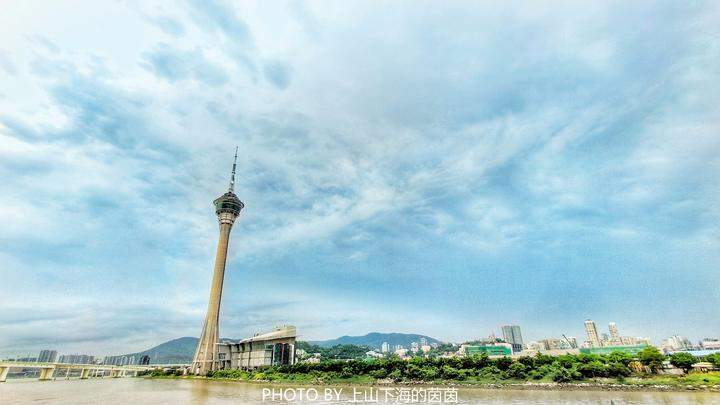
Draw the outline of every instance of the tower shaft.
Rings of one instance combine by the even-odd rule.
[[[227,255],[230,233],[235,218],[220,218],[220,234],[217,248],[214,268],[209,301],[203,328],[193,362],[193,369],[197,374],[205,375],[209,371],[217,369],[218,353],[217,343],[219,342],[219,317]],[[230,216],[228,213],[223,216]]]

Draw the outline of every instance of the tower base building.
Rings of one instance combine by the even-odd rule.
[[[295,326],[283,326],[266,333],[257,335],[250,338],[234,341],[224,341],[218,344],[219,369],[239,369],[250,370],[263,367],[295,364],[296,359],[295,352],[297,332]]]

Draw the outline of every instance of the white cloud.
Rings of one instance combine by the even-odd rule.
[[[442,9],[405,3],[379,7],[365,3],[241,4],[192,2],[187,8],[169,4],[92,4],[68,16],[51,4],[36,12],[18,3],[0,15],[0,65],[14,76],[0,82],[0,233],[0,268],[13,285],[3,287],[10,296],[32,295],[45,288],[55,294],[75,284],[78,292],[37,305],[38,323],[0,328],[0,333],[28,346],[61,325],[80,322],[93,342],[74,346],[109,350],[98,330],[108,320],[100,311],[123,318],[107,329],[127,351],[138,350],[172,334],[192,334],[204,309],[216,229],[210,202],[226,185],[233,145],[240,145],[238,192],[247,205],[233,233],[231,295],[242,289],[243,275],[259,278],[290,295],[304,287],[303,307],[260,309],[251,321],[225,308],[233,332],[246,333],[263,322],[289,317],[307,326],[312,339],[393,327],[412,329],[413,324],[397,324],[421,304],[428,308],[427,332],[459,339],[441,323],[457,324],[456,306],[481,306],[478,286],[488,267],[543,275],[543,265],[571,274],[584,266],[608,267],[607,278],[578,288],[600,290],[618,274],[602,255],[616,243],[661,240],[706,251],[716,249],[718,148],[716,43],[709,41],[716,29],[700,7],[673,13],[673,7],[659,7],[653,21],[645,21],[644,6],[560,4],[556,9],[528,5],[516,10],[497,4],[456,3]],[[127,302],[100,308],[92,304],[108,291],[120,291],[142,308],[155,306],[168,323],[143,335],[130,327],[143,316]],[[534,291],[515,291],[541,303],[551,286],[532,278]],[[492,306],[503,299],[490,297],[489,311],[523,313],[524,308]],[[539,250],[555,263],[520,263]],[[419,283],[404,291],[403,303],[393,301],[398,283]],[[64,303],[79,315],[55,314],[51,307]],[[345,281],[347,292],[334,303],[332,290]],[[564,309],[569,323],[582,310]],[[334,304],[331,314],[308,315]],[[617,309],[600,299],[598,311]],[[616,252],[631,263],[634,252]],[[241,297],[265,304],[259,294]],[[712,257],[699,267],[714,270]],[[709,4],[706,15],[717,15],[717,8]],[[2,342],[7,351],[21,344]],[[703,293],[700,283],[685,286]],[[652,29],[637,30],[639,20]]]

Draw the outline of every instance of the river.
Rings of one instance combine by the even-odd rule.
[[[112,379],[40,381],[27,379],[12,379],[0,384],[0,405],[21,404],[135,404],[263,404],[267,405],[291,403],[296,404],[350,404],[353,397],[353,386],[328,387],[293,385],[258,384],[254,383],[190,380],[173,380],[130,378]],[[464,388],[457,391],[457,403],[464,404],[671,404],[720,404],[720,393],[702,392],[641,392],[607,391],[523,390]],[[325,388],[343,389],[339,399],[324,401]],[[357,386],[359,400],[364,401],[370,387]],[[286,401],[301,392],[293,388],[303,388],[303,400]],[[283,400],[268,398],[272,388],[279,397],[282,389]],[[380,404],[405,402],[386,402],[381,393],[378,399]],[[316,401],[312,390],[308,391],[311,387],[319,394]]]

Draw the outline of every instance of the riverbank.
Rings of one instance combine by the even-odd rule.
[[[4,405],[22,405],[30,403],[51,403],[55,405],[94,405],[98,403],[118,403],[166,405],[205,403],[220,405],[224,404],[265,405],[288,403],[308,405],[321,403],[305,397],[292,401],[267,398],[267,389],[299,394],[301,387],[306,392],[314,388],[323,397],[329,385],[307,385],[253,382],[206,380],[191,378],[106,378],[85,380],[73,379],[41,382],[34,379],[16,379],[0,384],[0,402]],[[618,404],[699,405],[717,405],[720,396],[717,392],[695,391],[604,390],[579,388],[553,389],[525,389],[521,387],[506,387],[499,389],[466,388],[458,385],[457,398],[461,404],[497,404],[536,405],[581,403],[587,405],[606,405],[611,402]],[[365,393],[381,391],[385,388],[408,388],[403,384],[392,387],[368,386],[334,386],[332,400],[322,400],[323,404],[351,404],[356,392]],[[379,403],[394,403],[394,400],[384,401],[380,398]]]
[[[631,377],[623,379],[601,378],[567,382],[514,380],[493,381],[471,380],[460,381],[450,380],[421,381],[417,380],[397,381],[360,376],[345,378],[310,378],[306,375],[292,375],[268,378],[260,373],[229,377],[208,377],[165,375],[150,375],[143,378],[158,379],[195,379],[199,380],[252,383],[302,386],[309,385],[345,386],[349,385],[366,386],[449,386],[467,388],[495,389],[534,390],[577,390],[628,391],[652,391],[673,392],[692,391],[715,392],[720,393],[720,371],[709,373],[694,373],[682,376],[666,375],[652,375],[640,377]]]

